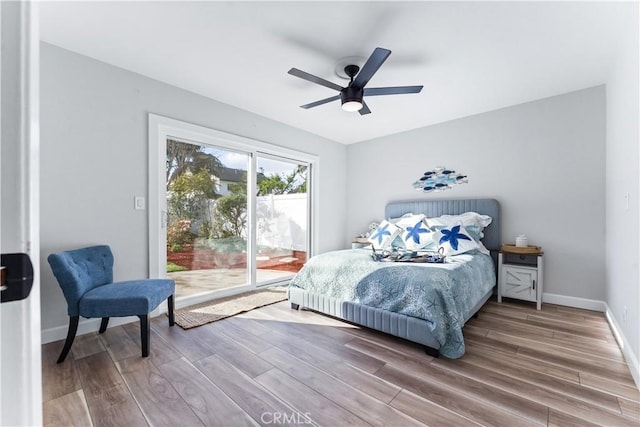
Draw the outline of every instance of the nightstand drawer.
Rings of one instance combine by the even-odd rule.
[[[536,268],[532,268],[509,265],[503,265],[500,272],[501,292],[503,297],[515,298],[530,301],[537,301],[537,296],[536,288],[538,280],[538,272]]]
[[[518,254],[508,253],[503,253],[503,263],[508,264],[537,267],[537,255]]]

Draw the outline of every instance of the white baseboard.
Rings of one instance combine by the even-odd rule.
[[[562,295],[546,293],[543,293],[542,302],[547,303],[554,304],[583,309],[601,312],[606,312],[606,303],[602,301]]]
[[[68,323],[67,325],[55,327],[43,330],[41,333],[42,344],[53,342],[66,339],[68,328]],[[97,332],[100,326],[101,319],[97,318],[90,319],[80,319],[76,336],[84,335],[88,333]],[[109,327],[113,327],[118,326],[136,321],[139,321],[139,317],[132,316],[126,317],[110,318]]]
[[[553,304],[602,312],[605,314],[606,318],[626,361],[637,387],[640,388],[640,365],[637,357],[634,353],[630,345],[607,303],[603,301],[553,294],[543,293],[543,302]]]
[[[605,303],[605,315],[619,346],[622,350],[623,354],[637,387],[640,389],[640,365],[637,357],[634,353],[626,337],[623,333],[608,304]]]
[[[53,342],[60,340],[66,339],[68,328],[68,323],[67,325],[41,330],[41,336],[42,344]],[[101,318],[90,318],[92,319],[81,318],[79,322],[78,329],[76,335],[77,336],[98,331],[100,326]],[[126,317],[112,317],[109,321],[108,328],[110,328],[130,323],[139,321],[138,316],[130,316]],[[163,301],[155,310],[148,314],[150,318],[152,318],[164,313],[168,312],[167,301]]]

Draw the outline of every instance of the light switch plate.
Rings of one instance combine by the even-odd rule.
[[[628,211],[629,211],[630,207],[630,193],[626,192],[624,196],[625,202],[625,210]]]
[[[145,197],[143,196],[135,196],[134,199],[134,209],[137,210],[144,210],[145,208]]]

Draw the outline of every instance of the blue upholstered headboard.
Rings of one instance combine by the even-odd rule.
[[[501,244],[501,234],[500,209],[498,201],[494,199],[475,199],[441,200],[436,199],[432,200],[422,200],[396,201],[388,203],[385,209],[385,218],[392,218],[399,217],[407,213],[420,213],[424,214],[428,217],[435,217],[446,214],[453,215],[471,211],[491,216],[492,218],[492,223],[484,229],[484,238],[481,240],[487,249],[491,250],[495,258],[495,251],[499,251]]]

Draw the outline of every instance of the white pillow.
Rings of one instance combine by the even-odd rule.
[[[388,221],[382,220],[378,226],[371,234],[368,239],[375,249],[384,249],[390,246],[392,241],[402,232],[402,229]]]
[[[477,249],[482,253],[489,255],[491,253],[480,240],[484,235],[482,230],[492,222],[492,218],[487,215],[480,214],[476,212],[467,212],[457,215],[443,215],[439,217],[431,218],[427,218],[426,220],[430,228],[435,231],[444,228],[450,228],[456,225],[461,224],[465,230],[478,244]],[[434,240],[436,240],[434,235]]]
[[[402,216],[397,218],[392,218],[388,220],[399,227],[405,227],[409,225],[414,225],[417,221],[421,221],[427,217],[423,214],[419,214],[407,213]]]
[[[422,214],[415,214],[417,215],[404,216],[397,221],[396,225],[402,229],[401,238],[405,248],[411,250],[416,250],[425,248],[433,243],[433,233],[430,229],[425,220],[427,218]]]
[[[428,218],[427,221],[430,227],[434,228],[447,227],[451,227],[456,225],[459,223],[464,226],[477,226],[481,228],[487,227],[492,222],[492,218],[488,215],[484,215],[474,212],[466,212],[458,215],[443,215],[439,217],[432,218]]]
[[[439,249],[442,248],[445,256],[455,255],[464,253],[477,248],[479,243],[474,240],[460,223],[451,227],[443,228],[433,233],[434,234],[433,238]]]
[[[407,221],[411,222],[411,218],[418,216],[426,217],[424,216],[426,215],[419,214],[408,213],[404,214],[400,217],[392,218],[390,218],[387,220],[393,224],[398,225],[398,223],[403,223]]]

